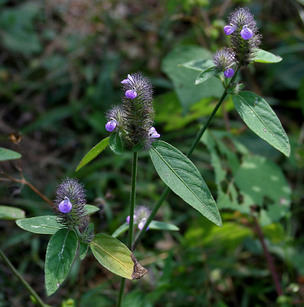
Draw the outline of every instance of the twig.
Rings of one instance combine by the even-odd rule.
[[[283,293],[280,283],[277,271],[276,270],[273,259],[271,255],[268,250],[267,246],[265,242],[264,236],[262,230],[256,217],[254,215],[254,219],[256,231],[261,242],[262,246],[269,268],[278,296],[281,296]]]
[[[49,199],[43,194],[34,186],[22,176],[21,175],[21,179],[17,179],[10,176],[4,173],[1,173],[2,176],[6,177],[6,179],[4,178],[0,178],[0,181],[10,181],[17,183],[20,183],[21,185],[25,185],[29,187],[31,189],[38,195],[54,209],[56,210],[56,207],[50,199]]]

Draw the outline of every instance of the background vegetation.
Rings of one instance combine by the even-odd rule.
[[[128,292],[123,306],[276,306],[281,304],[287,306],[304,303],[303,231],[304,145],[304,34],[303,29],[304,13],[302,0],[274,1],[144,0],[72,0],[17,1],[0,0],[0,145],[22,153],[20,162],[0,163],[2,173],[20,180],[20,172],[49,199],[54,199],[56,186],[67,176],[78,178],[85,185],[89,203],[99,206],[101,210],[93,216],[96,231],[111,234],[126,219],[130,184],[130,155],[114,156],[108,149],[97,159],[75,174],[75,168],[85,153],[107,135],[104,113],[111,105],[120,102],[120,82],[128,73],[141,71],[151,79],[155,90],[156,127],[162,138],[185,152],[199,127],[210,113],[222,89],[215,79],[206,85],[194,86],[195,72],[176,66],[188,61],[207,57],[226,44],[223,30],[228,12],[239,6],[247,6],[255,16],[263,36],[262,48],[283,57],[283,61],[273,65],[256,64],[242,71],[245,88],[265,97],[277,114],[290,138],[292,152],[289,160],[249,131],[234,110],[231,101],[227,100],[206,136],[192,158],[217,200],[223,219],[223,228],[213,225],[174,195],[170,196],[159,212],[157,219],[173,223],[181,229],[179,233],[159,232],[150,230],[137,250],[136,256],[149,272],[142,280],[127,283]],[[0,246],[27,280],[50,305],[57,306],[71,298],[80,306],[114,306],[121,279],[104,270],[89,256],[82,263],[76,261],[65,285],[49,298],[45,298],[43,267],[47,238],[22,231],[12,221],[0,220]],[[49,206],[27,186],[2,177],[0,188],[0,205],[15,206],[23,209],[28,217],[51,213]],[[146,152],[140,154],[139,165],[137,204],[152,207],[164,188],[153,168]],[[0,261],[0,306],[31,306],[28,293],[5,265]],[[261,226],[267,248],[271,252],[281,284],[283,294],[278,301],[278,292],[273,282],[262,247],[256,222]],[[256,220],[253,210],[259,214]]]

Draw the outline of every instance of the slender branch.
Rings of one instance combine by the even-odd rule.
[[[220,107],[228,93],[229,88],[236,78],[237,74],[240,70],[240,66],[238,66],[233,77],[231,79],[229,83],[225,89],[219,101],[213,110],[211,114],[204,125],[203,126],[199,131],[196,136],[187,154],[187,157],[190,157],[196,147],[201,139],[201,138],[206,130],[209,126],[211,122],[217,111]],[[149,225],[158,211],[163,202],[166,198],[170,191],[170,190],[167,186],[151,213],[144,226],[137,236],[132,246],[132,251],[134,250],[143,237]]]
[[[42,299],[39,296],[35,291],[22,276],[16,269],[10,261],[6,256],[0,248],[0,255],[3,260],[11,270],[13,273],[22,283],[36,300],[40,307],[46,307],[47,305],[43,303]]]
[[[56,208],[52,201],[49,199],[43,194],[34,186],[28,181],[23,177],[23,175],[22,174],[21,179],[17,179],[10,176],[6,174],[2,173],[3,176],[7,178],[7,182],[8,180],[16,183],[20,183],[21,185],[25,185],[29,187],[31,189],[38,195],[47,203],[54,209],[56,210]],[[4,181],[5,180],[4,178],[0,178],[0,181]]]
[[[269,268],[278,296],[284,295],[283,294],[283,293],[280,283],[277,271],[276,270],[273,259],[271,255],[268,250],[267,246],[265,242],[264,236],[262,230],[256,217],[254,215],[254,219],[256,231],[261,242],[262,246]]]
[[[132,248],[133,235],[134,221],[134,212],[136,197],[136,184],[137,170],[138,152],[134,152],[133,154],[132,173],[131,182],[130,203],[130,210],[129,217],[130,215],[129,227],[127,244],[130,249]],[[120,307],[122,302],[125,284],[125,279],[123,278],[122,277],[119,293],[117,304],[117,307]]]

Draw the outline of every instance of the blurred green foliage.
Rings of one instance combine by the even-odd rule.
[[[20,178],[20,166],[25,177],[51,200],[55,197],[55,188],[62,179],[68,176],[79,178],[85,185],[89,202],[100,207],[102,212],[92,216],[96,231],[111,234],[126,220],[130,184],[130,154],[115,156],[107,149],[96,159],[75,174],[75,168],[85,153],[107,135],[104,113],[112,105],[120,102],[120,82],[128,73],[140,70],[151,79],[155,90],[156,126],[163,139],[185,152],[199,127],[205,122],[223,89],[216,79],[198,86],[193,86],[197,74],[178,65],[194,59],[210,58],[215,51],[226,44],[222,28],[226,23],[227,14],[237,6],[248,6],[258,22],[263,39],[262,48],[283,57],[283,61],[274,65],[255,64],[241,72],[245,88],[267,98],[288,133],[292,148],[291,158],[287,159],[249,131],[237,116],[230,98],[225,102],[199,148],[194,152],[193,160],[217,200],[223,220],[222,228],[213,225],[173,195],[163,204],[157,219],[177,225],[181,231],[176,233],[149,231],[136,252],[136,256],[149,271],[142,280],[127,284],[128,293],[124,302],[124,306],[242,306],[291,306],[292,302],[302,304],[304,300],[303,242],[304,134],[303,118],[304,114],[303,1],[265,1],[151,0],[141,1],[61,0],[27,1],[1,0],[0,5],[0,145],[22,154],[21,162],[1,162],[1,171],[15,178]],[[20,231],[12,221],[0,219],[0,245],[20,272],[47,303],[53,306],[74,306],[113,306],[116,300],[120,279],[100,268],[90,254],[83,262],[75,261],[68,279],[60,290],[49,299],[45,299],[43,268],[47,238]],[[12,181],[0,181],[1,206],[17,207],[25,211],[27,217],[51,214],[47,204],[29,188]],[[147,152],[141,152],[139,162],[137,203],[152,207],[164,188],[155,173]],[[0,261],[0,306],[30,306],[30,296]],[[253,222],[254,215],[260,220],[267,245],[274,258],[284,294],[276,303],[277,296]],[[12,133],[19,131],[22,141],[12,144]]]

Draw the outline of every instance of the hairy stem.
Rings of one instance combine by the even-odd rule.
[[[234,81],[240,68],[239,66],[238,66],[233,77],[231,79],[228,85],[225,89],[221,97],[206,122],[197,134],[187,154],[187,157],[190,157],[206,130],[209,126],[213,118],[217,111],[220,107],[227,95],[230,87]],[[163,202],[166,198],[170,191],[170,190],[167,186],[160,198],[150,215],[141,231],[139,233],[132,246],[132,250],[134,250],[143,237],[150,223],[151,222],[158,211]]]
[[[133,154],[132,173],[131,182],[130,203],[130,210],[129,217],[130,215],[129,227],[127,244],[130,249],[132,248],[133,235],[134,221],[134,212],[136,197],[136,184],[137,170],[138,152],[134,152]],[[126,279],[122,278],[120,288],[117,304],[117,307],[121,306],[124,290],[125,284],[125,280]]]
[[[47,305],[43,303],[42,299],[39,296],[35,291],[22,276],[16,269],[10,261],[6,256],[0,248],[0,256],[7,265],[11,270],[13,273],[22,283],[35,299],[38,305],[42,307],[46,307]]]

